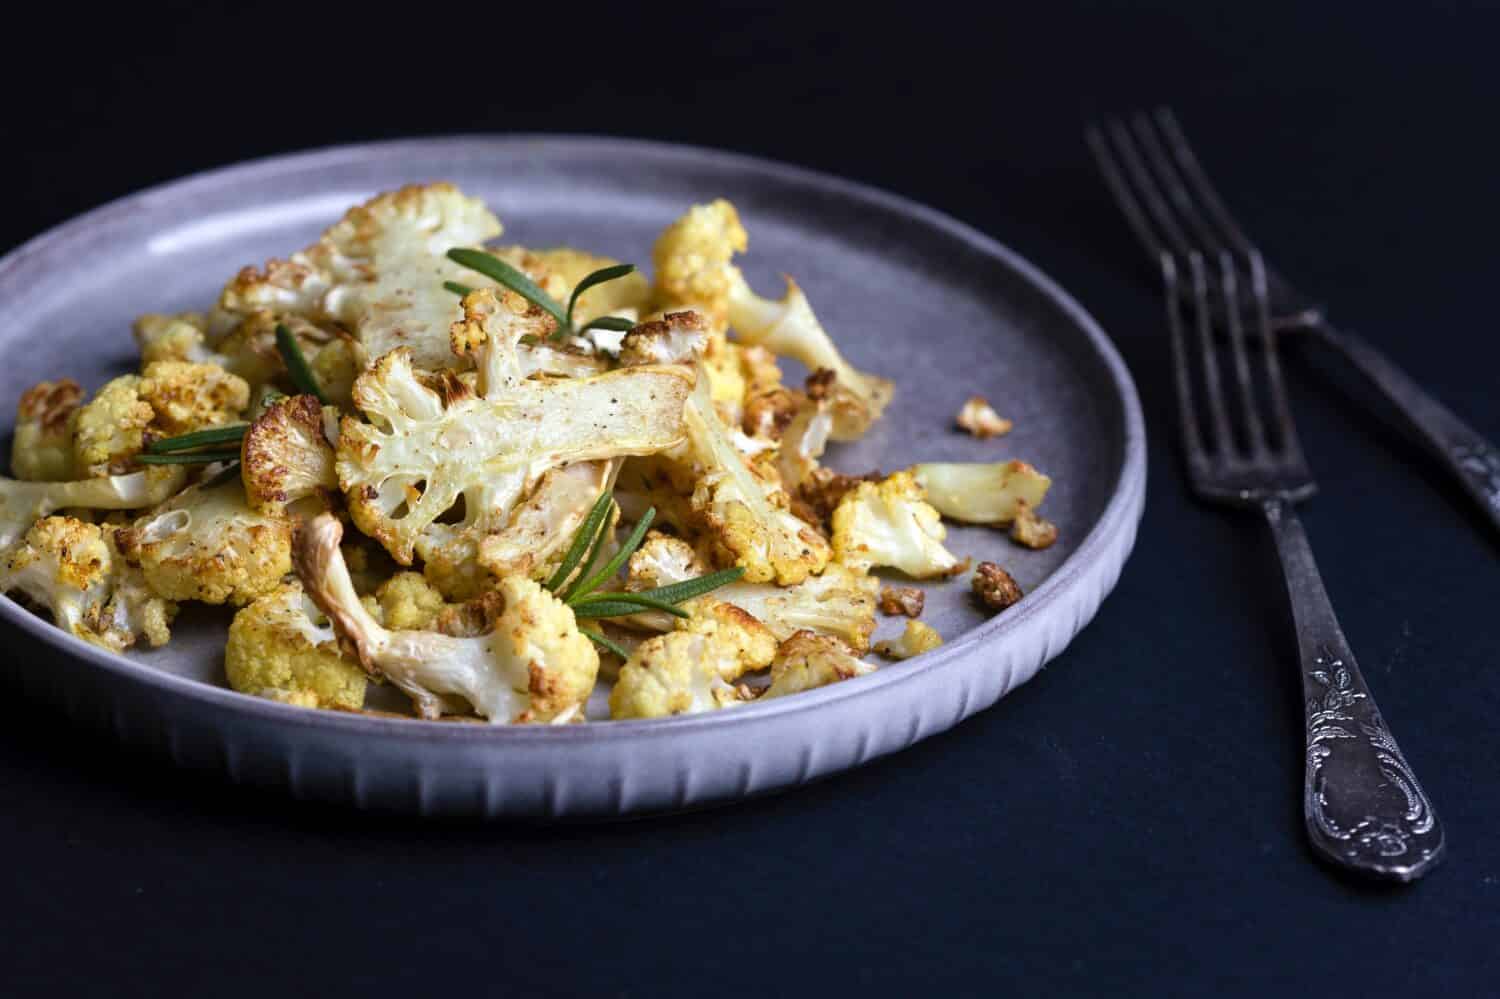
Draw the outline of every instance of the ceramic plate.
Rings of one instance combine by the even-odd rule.
[[[236,269],[301,247],[354,202],[406,182],[446,179],[485,199],[506,225],[505,241],[545,246],[569,242],[647,266],[653,236],[688,205],[724,195],[735,202],[751,236],[746,275],[763,294],[780,295],[779,273],[793,273],[854,365],[895,378],[896,400],[865,440],[831,448],[824,462],[843,471],[895,470],[918,461],[1027,459],[1055,479],[1043,512],[1060,526],[1060,541],[1045,552],[1023,550],[995,529],[952,528],[950,550],[1007,566],[1026,592],[1023,602],[992,618],[971,601],[965,580],[928,585],[926,619],[947,638],[940,650],[812,693],[715,713],[670,719],[554,727],[492,727],[303,710],[238,694],[225,687],[221,655],[228,612],[186,608],[166,648],[119,657],[74,639],[7,599],[0,599],[12,670],[32,696],[60,703],[78,724],[105,725],[123,742],[161,750],[178,765],[218,770],[237,781],[284,786],[296,795],[427,814],[602,816],[703,805],[793,785],[868,761],[954,725],[1029,679],[1089,621],[1116,580],[1134,539],[1144,500],[1144,437],[1137,397],[1124,365],[1094,321],[1050,280],[1005,247],[932,209],[833,177],[737,155],[636,141],[562,137],[463,137],[344,147],[265,160],[204,174],[127,197],[42,235],[0,260],[0,402],[7,410],[34,381],[68,375],[92,389],[136,363],[127,325],[137,313],[205,308]],[[1016,427],[1006,438],[980,442],[951,428],[957,406],[969,394],[985,394]],[[898,631],[901,620],[883,618],[879,635]]]

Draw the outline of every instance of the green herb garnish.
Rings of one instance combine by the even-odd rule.
[[[238,461],[241,453],[237,450],[198,451],[163,453],[145,453],[137,456],[137,460],[143,464],[204,464],[221,461]]]
[[[152,454],[162,454],[195,449],[211,445],[230,444],[238,444],[246,433],[249,425],[241,423],[203,430],[150,442],[145,450]]]
[[[444,281],[443,284],[444,289],[461,297],[469,294],[473,291],[473,287],[452,281]]]
[[[284,362],[291,380],[300,393],[312,395],[318,399],[320,403],[327,403],[293,333],[283,324],[278,323],[275,330],[275,338],[278,351]]]
[[[642,516],[616,554],[596,572],[590,572],[607,539],[609,516],[614,504],[611,493],[605,493],[596,502],[574,536],[560,565],[544,585],[573,609],[576,618],[580,620],[626,616],[646,611],[660,611],[679,618],[689,618],[689,613],[678,605],[739,579],[745,572],[741,566],[706,574],[689,580],[640,592],[616,591],[599,591],[598,587],[613,578],[642,544],[655,516],[655,507],[651,508]],[[580,628],[581,633],[603,648],[628,659],[628,652],[598,632]]]
[[[580,335],[589,329],[597,328],[624,331],[633,328],[633,323],[621,317],[600,317],[579,328],[573,317],[579,298],[592,287],[627,276],[636,270],[633,264],[619,264],[599,269],[584,277],[574,289],[565,308],[521,271],[508,263],[485,252],[467,248],[454,248],[447,251],[448,258],[469,269],[479,272],[524,297],[551,315],[558,325],[551,338],[556,339]],[[444,287],[456,293],[467,294],[467,290],[459,292],[465,286],[452,282],[445,282]]]

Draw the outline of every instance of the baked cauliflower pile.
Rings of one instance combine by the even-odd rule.
[[[820,463],[829,443],[862,437],[892,403],[893,382],[847,361],[791,278],[779,299],[756,294],[734,261],[749,243],[735,208],[724,199],[693,207],[664,230],[652,250],[653,280],[614,260],[571,248],[485,247],[503,228],[483,203],[444,183],[400,188],[352,209],[308,248],[235,275],[207,312],[143,316],[133,325],[140,366],[88,393],[67,377],[34,386],[20,398],[9,480],[0,480],[0,584],[79,638],[111,650],[166,644],[179,605],[190,602],[231,607],[224,671],[234,690],[305,707],[363,711],[371,684],[390,684],[422,718],[476,715],[493,723],[581,723],[601,675],[609,681],[608,717],[647,718],[720,709],[808,690],[866,674],[877,609],[908,618],[904,636],[874,649],[898,660],[935,648],[942,638],[921,620],[923,590],[881,586],[881,568],[918,580],[948,579],[969,566],[945,546],[944,519],[1007,527],[1021,545],[1045,547],[1057,530],[1036,514],[1050,481],[1026,463],[924,464],[888,476],[839,474]],[[973,579],[978,598],[999,609],[1021,595],[1004,570],[985,562]],[[1011,426],[976,396],[957,421],[981,439],[1004,434]],[[784,376],[788,359],[809,372],[801,385]]]

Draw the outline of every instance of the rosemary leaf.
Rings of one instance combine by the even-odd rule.
[[[587,602],[574,606],[573,611],[576,619],[591,619],[627,616],[638,613],[642,610],[641,606],[634,602],[600,600],[593,602]],[[685,613],[677,616],[687,616]]]
[[[655,516],[655,508],[651,507],[641,518],[618,552],[600,570],[572,589],[566,599],[569,603],[573,603],[585,597],[602,583],[614,577],[619,570],[640,545]]]
[[[323,404],[327,403],[293,333],[283,324],[278,323],[275,330],[276,345],[293,383],[301,393],[313,395]]]
[[[567,326],[572,327],[572,317],[577,303],[582,294],[591,288],[603,283],[618,279],[634,272],[636,268],[631,264],[620,264],[599,269],[584,277],[574,288],[567,306],[566,320]]]
[[[570,329],[567,314],[561,306],[521,271],[507,263],[486,253],[468,248],[454,248],[447,251],[448,258],[465,267],[485,275],[520,294],[552,315],[563,329]]]
[[[557,570],[544,584],[546,589],[555,592],[569,577],[600,530],[602,524],[606,521],[612,498],[610,492],[605,492],[598,499],[575,534]]]
[[[461,297],[466,296],[474,290],[471,287],[454,281],[443,281],[443,288]]]
[[[565,603],[570,602],[578,588],[579,583],[587,577],[604,546],[607,536],[611,533],[607,515],[596,534],[586,557],[582,562],[571,582],[558,595]],[[611,492],[610,497],[610,508],[614,506]]]
[[[621,317],[605,316],[592,320],[580,329],[579,334],[592,329],[602,329],[620,332],[627,332],[634,328],[637,324],[627,319]]]
[[[211,445],[237,443],[242,439],[248,428],[248,424],[240,424],[218,427],[153,441],[146,447],[149,453],[164,453],[180,451]]]
[[[144,464],[206,464],[219,461],[238,461],[241,453],[237,450],[177,452],[161,454],[144,453],[137,456],[137,460]]]
[[[745,571],[743,566],[737,566],[676,583],[632,594],[639,597],[650,597],[669,604],[677,604],[700,596],[720,587],[736,581],[742,577]]]
[[[586,628],[579,627],[579,632],[597,645],[615,654],[623,660],[628,660],[630,655],[629,651],[599,632]]]
[[[663,611],[677,617],[686,619],[690,617],[689,613],[671,603],[637,593],[625,592],[604,592],[591,594],[572,603],[575,610],[598,603],[612,603],[616,602],[634,604],[640,609]]]

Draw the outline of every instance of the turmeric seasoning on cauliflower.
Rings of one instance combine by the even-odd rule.
[[[356,711],[363,706],[368,678],[357,662],[341,653],[335,629],[304,594],[300,584],[292,580],[240,609],[230,625],[225,653],[226,675],[231,688],[240,692],[310,707]]]
[[[753,695],[749,689],[735,682],[749,672],[768,666],[775,654],[777,641],[760,622],[733,605],[717,603],[682,624],[682,629],[642,642],[623,665],[610,697],[611,718],[651,718],[712,710],[749,700]]]
[[[863,571],[879,566],[895,568],[914,578],[923,579],[939,578],[955,574],[966,566],[941,544],[947,534],[937,510],[927,503],[922,489],[908,472],[892,474],[878,483],[865,482],[843,496],[833,514],[833,547],[837,560],[852,569]]]
[[[0,571],[0,592],[19,592],[50,611],[57,626],[88,642],[116,652],[129,648],[143,637],[154,647],[168,642],[169,625],[176,612],[176,604],[149,591],[140,572],[119,549],[114,527],[89,524],[70,517],[54,517],[39,520],[7,555]]]
[[[26,391],[19,401],[12,449],[11,470],[15,478],[31,481],[59,481],[73,478],[72,427],[82,396],[81,387],[71,379],[63,378],[55,382],[41,382]]]

